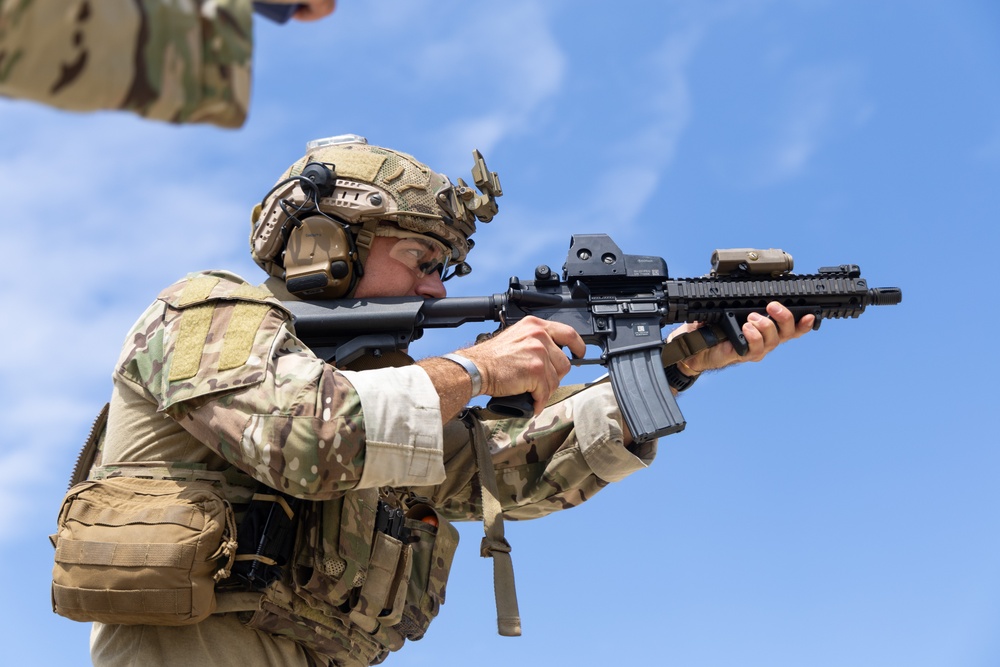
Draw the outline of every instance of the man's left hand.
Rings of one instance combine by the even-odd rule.
[[[686,374],[699,373],[703,371],[722,368],[736,363],[761,361],[780,344],[802,336],[812,329],[816,318],[812,315],[806,315],[796,323],[792,314],[786,307],[777,302],[771,302],[766,307],[769,317],[753,313],[741,329],[749,346],[749,352],[744,356],[739,356],[730,342],[726,341],[685,359],[679,366],[680,370]],[[681,325],[668,336],[668,341],[679,334],[695,330],[700,324],[685,323]]]

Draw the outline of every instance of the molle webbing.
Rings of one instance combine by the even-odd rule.
[[[53,584],[52,589],[53,603],[65,617],[75,613],[125,614],[144,613],[171,614],[182,613],[186,606],[190,606],[190,593],[171,589],[151,590],[110,591],[100,590],[84,590]],[[94,565],[98,563],[87,562],[81,564]],[[156,565],[146,565],[151,568]]]
[[[51,593],[54,612],[74,620],[115,624],[186,625],[199,622],[215,610],[215,584],[229,576],[237,546],[234,512],[210,481],[189,481],[118,476],[84,481],[70,488],[61,505],[57,533],[50,538],[56,550]]]

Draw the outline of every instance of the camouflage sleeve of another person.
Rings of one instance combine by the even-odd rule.
[[[67,110],[82,111],[117,109],[132,111],[145,117],[177,123],[205,122],[227,127],[239,127],[245,120],[249,100],[252,45],[252,0],[191,0],[183,2],[168,0],[0,0],[0,95],[29,99]]]
[[[623,443],[622,417],[610,385],[605,382],[588,387],[547,408],[532,420],[514,419],[481,422],[487,433],[505,517],[513,519],[537,518],[555,511],[580,505],[606,486],[648,466],[656,455],[656,441],[625,447]],[[446,480],[438,486],[413,489],[416,494],[429,498],[451,520],[478,520],[482,518],[481,497],[475,457],[468,430],[461,421],[453,421],[445,427],[445,452]]]
[[[127,382],[203,444],[229,462],[268,485],[305,499],[322,500],[333,498],[348,489],[440,483],[444,478],[440,401],[427,374],[417,366],[358,372],[339,372],[315,356],[293,334],[286,311],[264,289],[252,287],[226,271],[195,274],[165,290],[134,326],[122,353],[115,375],[116,382]]]

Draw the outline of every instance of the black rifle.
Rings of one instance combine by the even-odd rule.
[[[403,350],[427,328],[456,327],[467,322],[498,321],[505,328],[530,315],[572,326],[587,344],[603,349],[599,359],[573,359],[575,365],[598,363],[607,366],[614,392],[632,436],[640,442],[682,430],[686,424],[667,382],[660,331],[665,325],[684,322],[702,322],[712,326],[698,328],[705,347],[728,339],[742,356],[749,348],[740,330],[750,313],[766,314],[766,305],[773,300],[784,304],[798,320],[808,314],[816,316],[816,329],[822,319],[857,317],[870,305],[898,305],[902,297],[900,288],[869,288],[856,265],[825,267],[810,275],[792,275],[792,257],[779,250],[719,250],[713,256],[713,272],[705,277],[668,279],[666,260],[655,256],[625,255],[607,234],[573,235],[561,277],[544,264],[536,268],[534,280],[510,279],[508,291],[487,296],[428,299],[413,297],[287,302],[298,337],[319,356],[339,367],[366,353],[378,356],[384,351]],[[487,407],[504,415],[525,416],[532,413],[530,394],[517,397],[494,397]]]

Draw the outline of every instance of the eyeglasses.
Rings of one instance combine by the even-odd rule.
[[[389,251],[389,257],[401,263],[420,277],[426,276],[436,273],[444,280],[451,277],[451,275],[445,275],[451,258],[450,252],[440,243],[430,238],[421,236],[398,238]]]

